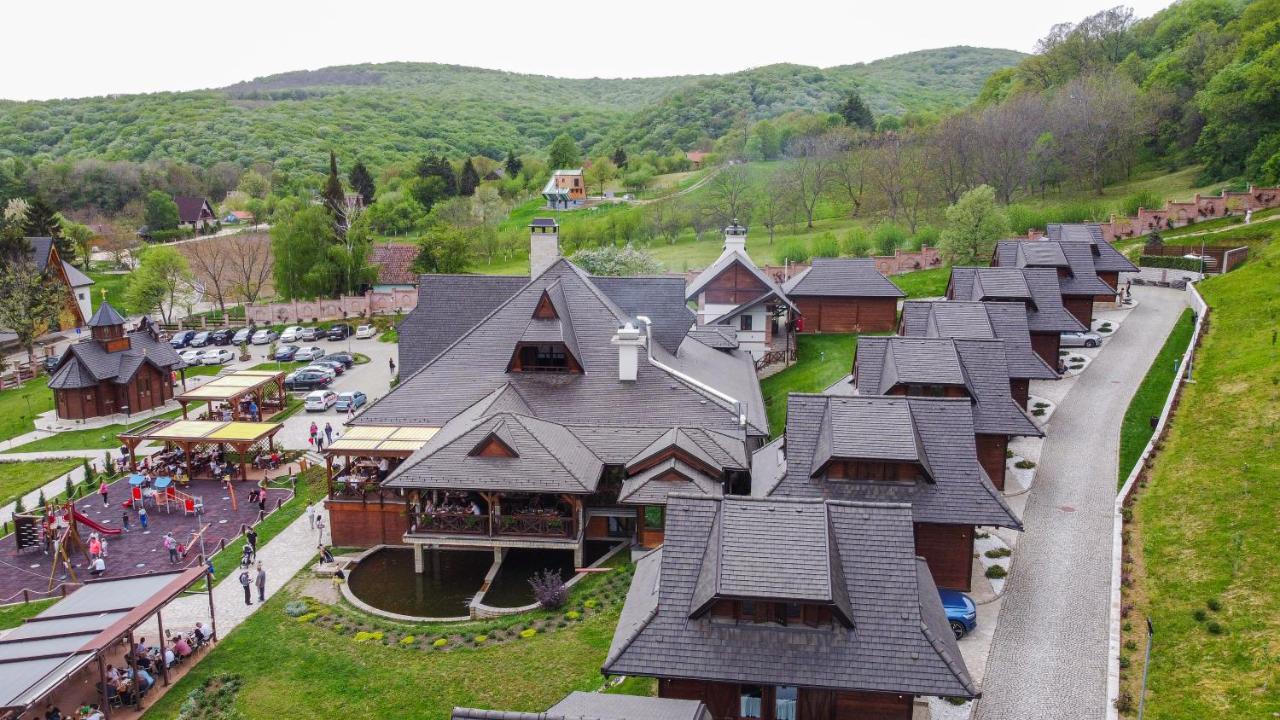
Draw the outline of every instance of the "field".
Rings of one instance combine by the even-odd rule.
[[[1134,521],[1129,525],[1136,583],[1125,599],[1135,604],[1125,638],[1134,642],[1125,654],[1131,663],[1124,684],[1136,702],[1141,669],[1142,618],[1150,615],[1156,631],[1146,710],[1152,720],[1268,717],[1280,706],[1280,603],[1275,558],[1280,555],[1280,487],[1274,480],[1280,473],[1280,350],[1273,340],[1275,316],[1280,315],[1280,245],[1272,244],[1241,270],[1205,281],[1200,287],[1212,310],[1196,368],[1196,383],[1188,385],[1166,441],[1134,508]]]
[[[9,462],[0,461],[0,507],[7,504],[81,465],[83,460],[76,458],[61,458],[44,460]]]
[[[1152,364],[1130,403],[1122,423],[1118,470],[1118,484],[1123,484],[1155,430],[1150,423],[1150,418],[1159,416],[1175,378],[1180,370],[1180,362],[1189,342],[1194,329],[1194,314],[1188,309],[1181,316]]]
[[[16,389],[0,391],[0,442],[34,430],[33,422],[36,416],[54,408],[53,393],[47,386],[48,378],[44,376],[37,376]]]
[[[761,381],[761,389],[765,402],[771,438],[777,437],[784,433],[787,395],[793,392],[817,393],[851,372],[857,336],[853,334],[803,334],[797,336],[797,354],[799,359],[796,364]]]

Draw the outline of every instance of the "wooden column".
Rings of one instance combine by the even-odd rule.
[[[109,697],[109,692],[106,680],[105,669],[100,649],[97,653],[97,663],[98,669],[101,704],[101,708],[106,718],[110,719],[111,713]]]
[[[165,641],[164,628],[161,611],[158,609],[156,614],[158,625],[159,639],[160,661],[164,682],[166,687],[170,685],[169,668],[165,658],[165,653],[166,645]]]

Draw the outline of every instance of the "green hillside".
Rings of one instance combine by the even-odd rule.
[[[297,163],[321,163],[329,148],[378,166],[429,153],[501,157],[509,150],[543,150],[561,131],[570,133],[587,149],[610,137],[626,137],[638,149],[685,149],[707,133],[717,134],[738,118],[770,117],[798,108],[830,110],[846,90],[859,84],[872,108],[881,113],[945,108],[964,104],[976,97],[987,74],[1018,62],[1021,54],[1003,50],[953,48],[912,53],[871,63],[828,69],[776,65],[728,75],[630,79],[565,79],[436,64],[406,63],[344,66],[263,77],[221,89],[35,102],[0,102],[0,157],[52,159],[179,160],[207,167],[222,160],[244,165],[268,160],[287,173]],[[671,127],[687,125],[690,129],[675,143]]]

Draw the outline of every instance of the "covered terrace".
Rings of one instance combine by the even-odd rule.
[[[217,638],[211,586],[193,589],[205,576],[203,565],[180,571],[148,574],[92,581],[0,638],[0,720],[14,720],[42,717],[55,706],[68,718],[79,707],[96,704],[107,717],[134,715],[148,695],[158,694],[176,678],[179,663],[169,668],[162,659],[173,638],[195,629],[165,627],[162,610],[173,600],[192,591],[209,594],[209,641]],[[151,661],[133,651],[145,636],[147,648],[158,654],[153,685],[140,692],[139,670]],[[108,680],[108,666],[115,666],[131,678],[117,683]]]
[[[325,449],[328,483],[328,496],[330,500],[366,500],[371,494],[380,492],[380,483],[393,470],[436,435],[438,428],[421,427],[359,426],[352,427]]]
[[[149,441],[163,443],[165,448],[159,455],[185,468],[186,476],[192,479],[218,479],[231,475],[231,469],[238,466],[240,480],[249,480],[248,467],[260,454],[275,452],[274,437],[283,427],[282,423],[257,422],[178,420],[158,420],[118,436],[129,453],[129,465],[132,470],[137,471],[136,449],[143,442]],[[226,453],[229,447],[233,454]]]
[[[287,396],[284,384],[285,372],[269,370],[238,370],[225,375],[219,376],[205,384],[177,395],[175,399],[181,406],[184,419],[188,418],[188,405],[194,403],[207,403],[206,413],[196,419],[234,421],[244,420],[257,421],[268,418],[285,409]]]

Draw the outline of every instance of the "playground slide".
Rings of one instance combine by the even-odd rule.
[[[109,528],[100,524],[84,515],[77,510],[74,510],[74,517],[76,521],[85,525],[92,530],[105,535],[117,535],[122,533],[122,530],[118,528]]]

